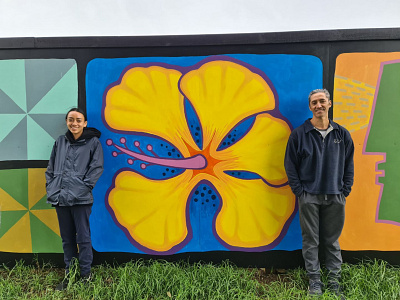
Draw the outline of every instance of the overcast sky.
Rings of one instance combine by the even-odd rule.
[[[26,0],[0,0],[0,37],[100,36],[174,35],[193,34],[271,32],[334,29],[400,27],[400,0],[394,0],[280,0],[203,0],[199,1],[185,0]]]

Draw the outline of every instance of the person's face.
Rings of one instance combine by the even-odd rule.
[[[328,117],[328,113],[329,109],[332,105],[331,102],[323,92],[319,92],[321,93],[316,93],[311,96],[310,98],[309,107],[313,114],[313,116],[317,118]]]
[[[83,128],[87,126],[87,121],[85,121],[84,115],[81,113],[74,111],[72,111],[68,113],[68,114],[66,122],[68,128],[74,136],[76,140],[78,138],[82,135],[83,131]]]

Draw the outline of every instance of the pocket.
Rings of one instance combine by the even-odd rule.
[[[299,197],[297,198],[301,199],[304,199],[306,197],[306,193],[303,189],[303,191]]]
[[[61,177],[58,175],[56,175],[46,186],[46,188],[47,198],[49,202],[56,202],[57,198],[60,193],[61,189],[60,188],[60,183]]]
[[[79,201],[86,201],[91,200],[91,188],[84,183],[82,179],[74,175],[71,179],[72,183],[71,188],[71,192],[74,198]]]
[[[340,195],[340,197],[341,203],[345,204],[346,202],[346,198],[342,192]]]

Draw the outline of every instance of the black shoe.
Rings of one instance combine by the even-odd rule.
[[[80,281],[84,284],[89,284],[91,282],[92,278],[92,274],[90,273],[82,275],[81,274],[81,278]]]
[[[340,300],[344,300],[346,299],[342,292],[342,290],[338,281],[336,280],[332,280],[328,281],[328,289],[337,296],[338,296]]]
[[[65,290],[68,286],[69,280],[68,278],[64,278],[60,283],[56,285],[55,289],[56,291],[60,291]]]
[[[323,282],[322,284],[321,280],[314,280],[310,279],[309,282],[309,287],[308,292],[309,290],[309,295],[314,296],[318,296],[322,295]]]

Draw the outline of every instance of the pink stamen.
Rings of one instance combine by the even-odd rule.
[[[204,169],[207,165],[207,160],[203,155],[199,154],[192,157],[179,159],[171,159],[155,157],[152,157],[145,154],[141,154],[134,152],[130,150],[114,144],[114,147],[121,151],[121,152],[130,156],[136,159],[146,162],[157,165],[172,167],[176,168],[191,169]],[[141,144],[137,141],[133,144],[137,147]],[[114,157],[114,151],[113,154]]]

